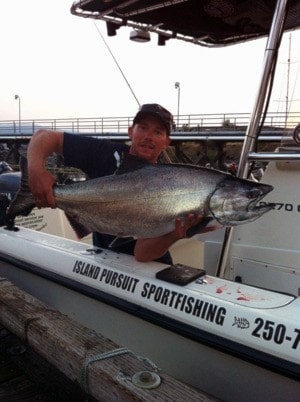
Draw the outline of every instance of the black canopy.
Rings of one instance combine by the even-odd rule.
[[[267,35],[270,29],[272,19],[276,5],[276,0],[171,0],[167,1],[147,0],[83,0],[75,1],[70,11],[76,15],[97,19],[102,19],[118,28],[121,24],[145,30],[156,32],[165,38],[178,38],[206,46],[226,45],[257,38]],[[300,27],[300,0],[289,0],[289,10],[284,30],[290,30]]]

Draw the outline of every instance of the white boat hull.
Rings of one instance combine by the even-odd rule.
[[[300,299],[295,296],[273,292],[209,276],[184,286],[180,286],[157,279],[155,274],[166,266],[156,263],[137,263],[133,257],[114,253],[106,250],[96,254],[87,251],[88,245],[22,228],[14,233],[1,228],[1,264],[0,275],[7,277],[20,287],[64,313],[137,353],[148,357],[169,374],[223,400],[232,401],[244,400],[255,401],[264,400],[272,394],[272,400],[282,400],[297,401],[300,393],[300,314]]]

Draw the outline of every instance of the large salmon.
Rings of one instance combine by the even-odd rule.
[[[191,165],[171,164],[149,164],[137,159],[131,159],[129,167],[124,164],[117,174],[102,177],[66,185],[56,185],[53,189],[57,207],[63,210],[73,223],[77,222],[76,228],[79,235],[87,233],[87,231],[111,234],[120,237],[132,236],[136,238],[148,238],[160,236],[169,232],[175,228],[175,218],[180,217],[186,217],[189,213],[201,214],[205,217],[217,220],[221,225],[228,226],[237,225],[253,221],[271,209],[273,205],[261,205],[257,206],[257,202],[273,189],[271,185],[254,182],[245,179],[241,179],[221,171]],[[7,210],[8,217],[13,219],[15,216],[27,214],[36,206],[27,183],[27,163],[22,163],[22,186]]]

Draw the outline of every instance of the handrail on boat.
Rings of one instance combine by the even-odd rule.
[[[248,155],[247,160],[250,161],[291,161],[300,160],[300,150],[299,148],[299,152],[261,152],[257,153],[255,152],[250,152]]]

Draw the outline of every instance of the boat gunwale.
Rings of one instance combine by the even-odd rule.
[[[171,331],[207,346],[241,359],[289,378],[297,380],[300,380],[300,368],[299,364],[277,357],[267,353],[212,333],[192,326],[149,309],[106,292],[88,285],[47,270],[36,265],[19,259],[10,255],[0,252],[0,260],[13,265],[17,268],[21,269],[50,281],[91,298],[99,301],[142,319]]]

